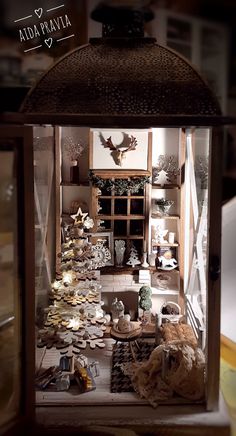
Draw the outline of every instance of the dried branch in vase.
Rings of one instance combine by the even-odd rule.
[[[78,142],[77,142],[70,137],[65,137],[64,140],[63,146],[64,146],[66,153],[68,157],[71,161],[76,161],[79,159],[82,154],[84,150],[84,146]]]

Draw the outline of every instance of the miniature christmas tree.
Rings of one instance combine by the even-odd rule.
[[[94,224],[92,219],[88,217],[88,214],[82,212],[81,208],[79,208],[76,214],[70,216],[74,221],[74,223],[67,227],[67,231],[65,237],[65,241],[62,245],[62,251],[59,255],[61,258],[61,265],[62,279],[64,284],[63,274],[66,272],[66,276],[70,275],[75,276],[76,274],[76,280],[91,280],[95,275],[94,271],[97,267],[94,261],[94,254],[92,245],[89,241],[84,231],[86,229],[92,228]]]
[[[159,184],[163,186],[167,184],[174,183],[180,171],[179,172],[178,164],[176,156],[172,155],[160,155],[157,162],[157,165],[153,167],[153,181],[155,184]]]
[[[93,220],[79,208],[76,214],[72,215],[73,224],[67,226],[64,240],[59,256],[61,260],[60,274],[54,282],[49,297],[51,301],[50,307],[45,309],[47,316],[45,322],[38,339],[38,346],[46,346],[48,348],[54,345],[59,349],[67,348],[69,345],[73,347],[75,354],[80,349],[86,348],[88,343],[92,350],[96,346],[101,348],[105,345],[101,339],[103,336],[105,319],[101,301],[100,290],[101,286],[96,282],[95,271],[98,267],[104,266],[111,256],[109,250],[102,244],[93,245],[88,241],[88,237],[84,231],[93,227]],[[53,329],[53,332],[46,329]]]
[[[126,263],[127,265],[131,265],[133,267],[139,264],[141,264],[140,260],[138,258],[138,252],[136,248],[134,247],[136,246],[132,246],[130,251],[130,255],[129,259]]]
[[[170,184],[169,178],[168,177],[168,173],[166,171],[162,170],[161,169],[155,179],[155,183],[157,184],[161,184],[159,185],[163,186],[167,184]]]

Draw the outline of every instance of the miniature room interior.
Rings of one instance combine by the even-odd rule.
[[[38,405],[69,404],[149,404],[154,407],[162,403],[205,403],[206,340],[208,223],[208,171],[211,128],[159,128],[139,129],[35,126],[34,133],[35,249],[36,253],[35,277],[36,303],[36,401]]]

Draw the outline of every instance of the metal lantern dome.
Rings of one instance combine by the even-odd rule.
[[[24,101],[21,111],[28,114],[48,114],[50,121],[53,115],[62,116],[74,115],[81,121],[89,120],[90,124],[103,121],[103,124],[132,124],[138,120],[144,125],[155,125],[161,123],[171,125],[187,124],[204,125],[215,125],[221,117],[220,107],[213,93],[199,74],[188,61],[171,49],[158,45],[154,38],[143,37],[143,22],[151,19],[153,14],[143,9],[135,10],[124,7],[114,8],[103,5],[92,13],[93,18],[103,23],[103,38],[94,38],[90,40],[89,44],[79,47],[68,53],[48,70],[31,90]]]

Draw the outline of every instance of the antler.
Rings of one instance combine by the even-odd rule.
[[[105,147],[107,147],[114,151],[115,150],[117,150],[113,143],[112,144],[111,136],[106,140],[105,145],[106,143]]]
[[[129,139],[129,145],[127,149],[123,150],[123,153],[125,153],[132,150],[135,150],[137,145],[137,140],[132,134],[131,137]]]
[[[131,137],[127,137],[128,141],[126,142],[128,146],[127,148],[123,150],[122,144],[117,147],[113,144],[111,137],[111,136],[103,143],[104,147],[108,148],[112,151],[110,153],[114,160],[116,165],[122,166],[122,164],[126,157],[126,152],[133,150],[135,150],[137,145],[137,141],[135,137],[131,135]]]

